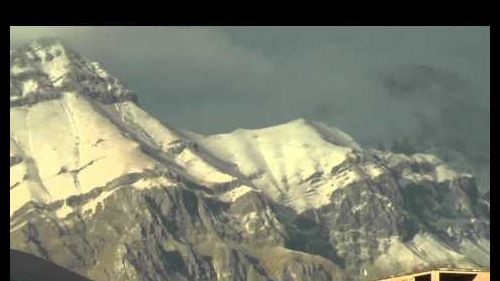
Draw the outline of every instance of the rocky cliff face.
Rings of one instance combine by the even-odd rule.
[[[11,51],[11,121],[10,136],[11,248],[31,253],[95,280],[357,280],[433,265],[489,267],[489,200],[478,192],[473,176],[455,172],[435,156],[423,154],[405,155],[361,148],[351,137],[338,130],[316,122],[300,119],[278,126],[257,130],[237,130],[227,134],[204,136],[175,129],[154,119],[137,105],[135,96],[97,64],[81,56],[55,40],[41,40]]]

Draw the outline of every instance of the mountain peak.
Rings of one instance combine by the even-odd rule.
[[[302,118],[297,118],[292,120],[286,123],[295,124],[306,124],[312,121],[305,118],[301,117]]]
[[[28,64],[41,64],[46,63],[51,61],[55,58],[62,57],[67,58],[71,55],[68,54],[75,53],[64,42],[55,38],[51,38],[46,37],[33,40],[28,42],[12,50],[10,54],[11,64],[21,64],[21,65]]]
[[[112,103],[125,100],[136,101],[136,96],[121,83],[118,79],[111,75],[97,63],[84,56],[80,55],[72,50],[62,40],[51,38],[42,38],[30,42],[10,52],[10,88],[11,106],[33,104],[43,100],[48,100],[60,97],[65,92],[76,92],[104,103]]]

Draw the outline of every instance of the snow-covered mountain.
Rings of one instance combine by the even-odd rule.
[[[11,68],[10,79],[10,183],[11,248],[31,253],[96,280],[358,280],[438,264],[489,268],[489,199],[479,195],[473,176],[453,171],[440,159],[428,154],[405,155],[363,148],[344,132],[317,122],[299,119],[277,126],[255,130],[239,130],[226,134],[206,136],[173,128],[157,120],[138,106],[136,96],[97,63],[75,52],[57,40],[43,39],[10,51]]]

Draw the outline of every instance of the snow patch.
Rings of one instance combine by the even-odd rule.
[[[442,182],[451,181],[457,178],[458,178],[458,174],[454,171],[449,168],[448,166],[444,165],[438,165],[435,170],[436,174],[436,178],[437,182],[442,183]]]
[[[96,209],[99,205],[103,204],[105,199],[115,192],[117,190],[112,190],[108,191],[103,191],[98,197],[93,199],[86,203],[81,207],[81,210],[82,214],[91,216],[95,213]]]
[[[316,192],[310,192],[306,195],[312,184],[304,180],[318,175],[317,180],[322,181],[322,175],[328,175],[332,169],[346,162],[354,150],[349,146],[343,146],[329,142],[325,139],[324,134],[320,133],[317,128],[304,120],[300,119],[281,125],[262,129],[248,130],[240,129],[227,134],[222,134],[206,137],[198,137],[198,142],[209,152],[219,158],[236,165],[241,173],[252,180],[254,185],[267,193],[276,200],[300,210],[318,205],[314,202],[328,203],[330,193],[340,186],[345,186],[358,178],[355,174],[344,175],[343,180],[325,185]]]
[[[102,78],[106,78],[109,77],[109,74],[102,68],[98,62],[90,62],[90,64],[95,72]]]
[[[363,203],[357,205],[353,208],[352,208],[351,212],[354,213],[355,213],[361,210],[366,207],[368,203],[367,202],[363,202]]]
[[[25,221],[15,226],[10,229],[10,233],[14,232],[19,229],[26,225],[29,222]]]
[[[39,86],[37,81],[32,79],[31,79],[24,81],[22,85],[22,96],[25,97],[29,95],[30,94],[35,93],[38,89]]]
[[[374,179],[380,176],[381,175],[385,174],[386,170],[382,167],[381,166],[374,163],[370,163],[368,164],[363,166],[363,169],[366,174],[372,179]]]
[[[70,214],[74,212],[73,208],[67,205],[65,201],[64,203],[61,207],[56,210],[56,216],[59,218],[63,219],[67,217]]]
[[[219,196],[220,200],[226,202],[234,202],[239,198],[244,195],[250,192],[261,192],[261,191],[251,187],[245,185],[241,185],[241,186],[235,188]]]
[[[195,178],[200,180],[203,183],[210,186],[214,184],[221,183],[228,183],[236,179],[232,176],[222,172],[217,169],[202,159],[191,151],[191,149],[185,149],[179,156],[175,158],[176,162],[181,166],[186,169],[187,173]]]

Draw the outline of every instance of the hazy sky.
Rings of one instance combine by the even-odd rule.
[[[237,128],[257,128],[281,123],[300,117],[321,121],[342,129],[362,143],[372,145],[381,140],[389,140],[402,135],[452,142],[456,141],[458,146],[480,147],[489,150],[490,42],[488,27],[219,27],[10,27],[11,46],[39,37],[59,37],[79,52],[99,62],[138,94],[140,104],[147,110],[168,124],[205,134],[227,132]]]

